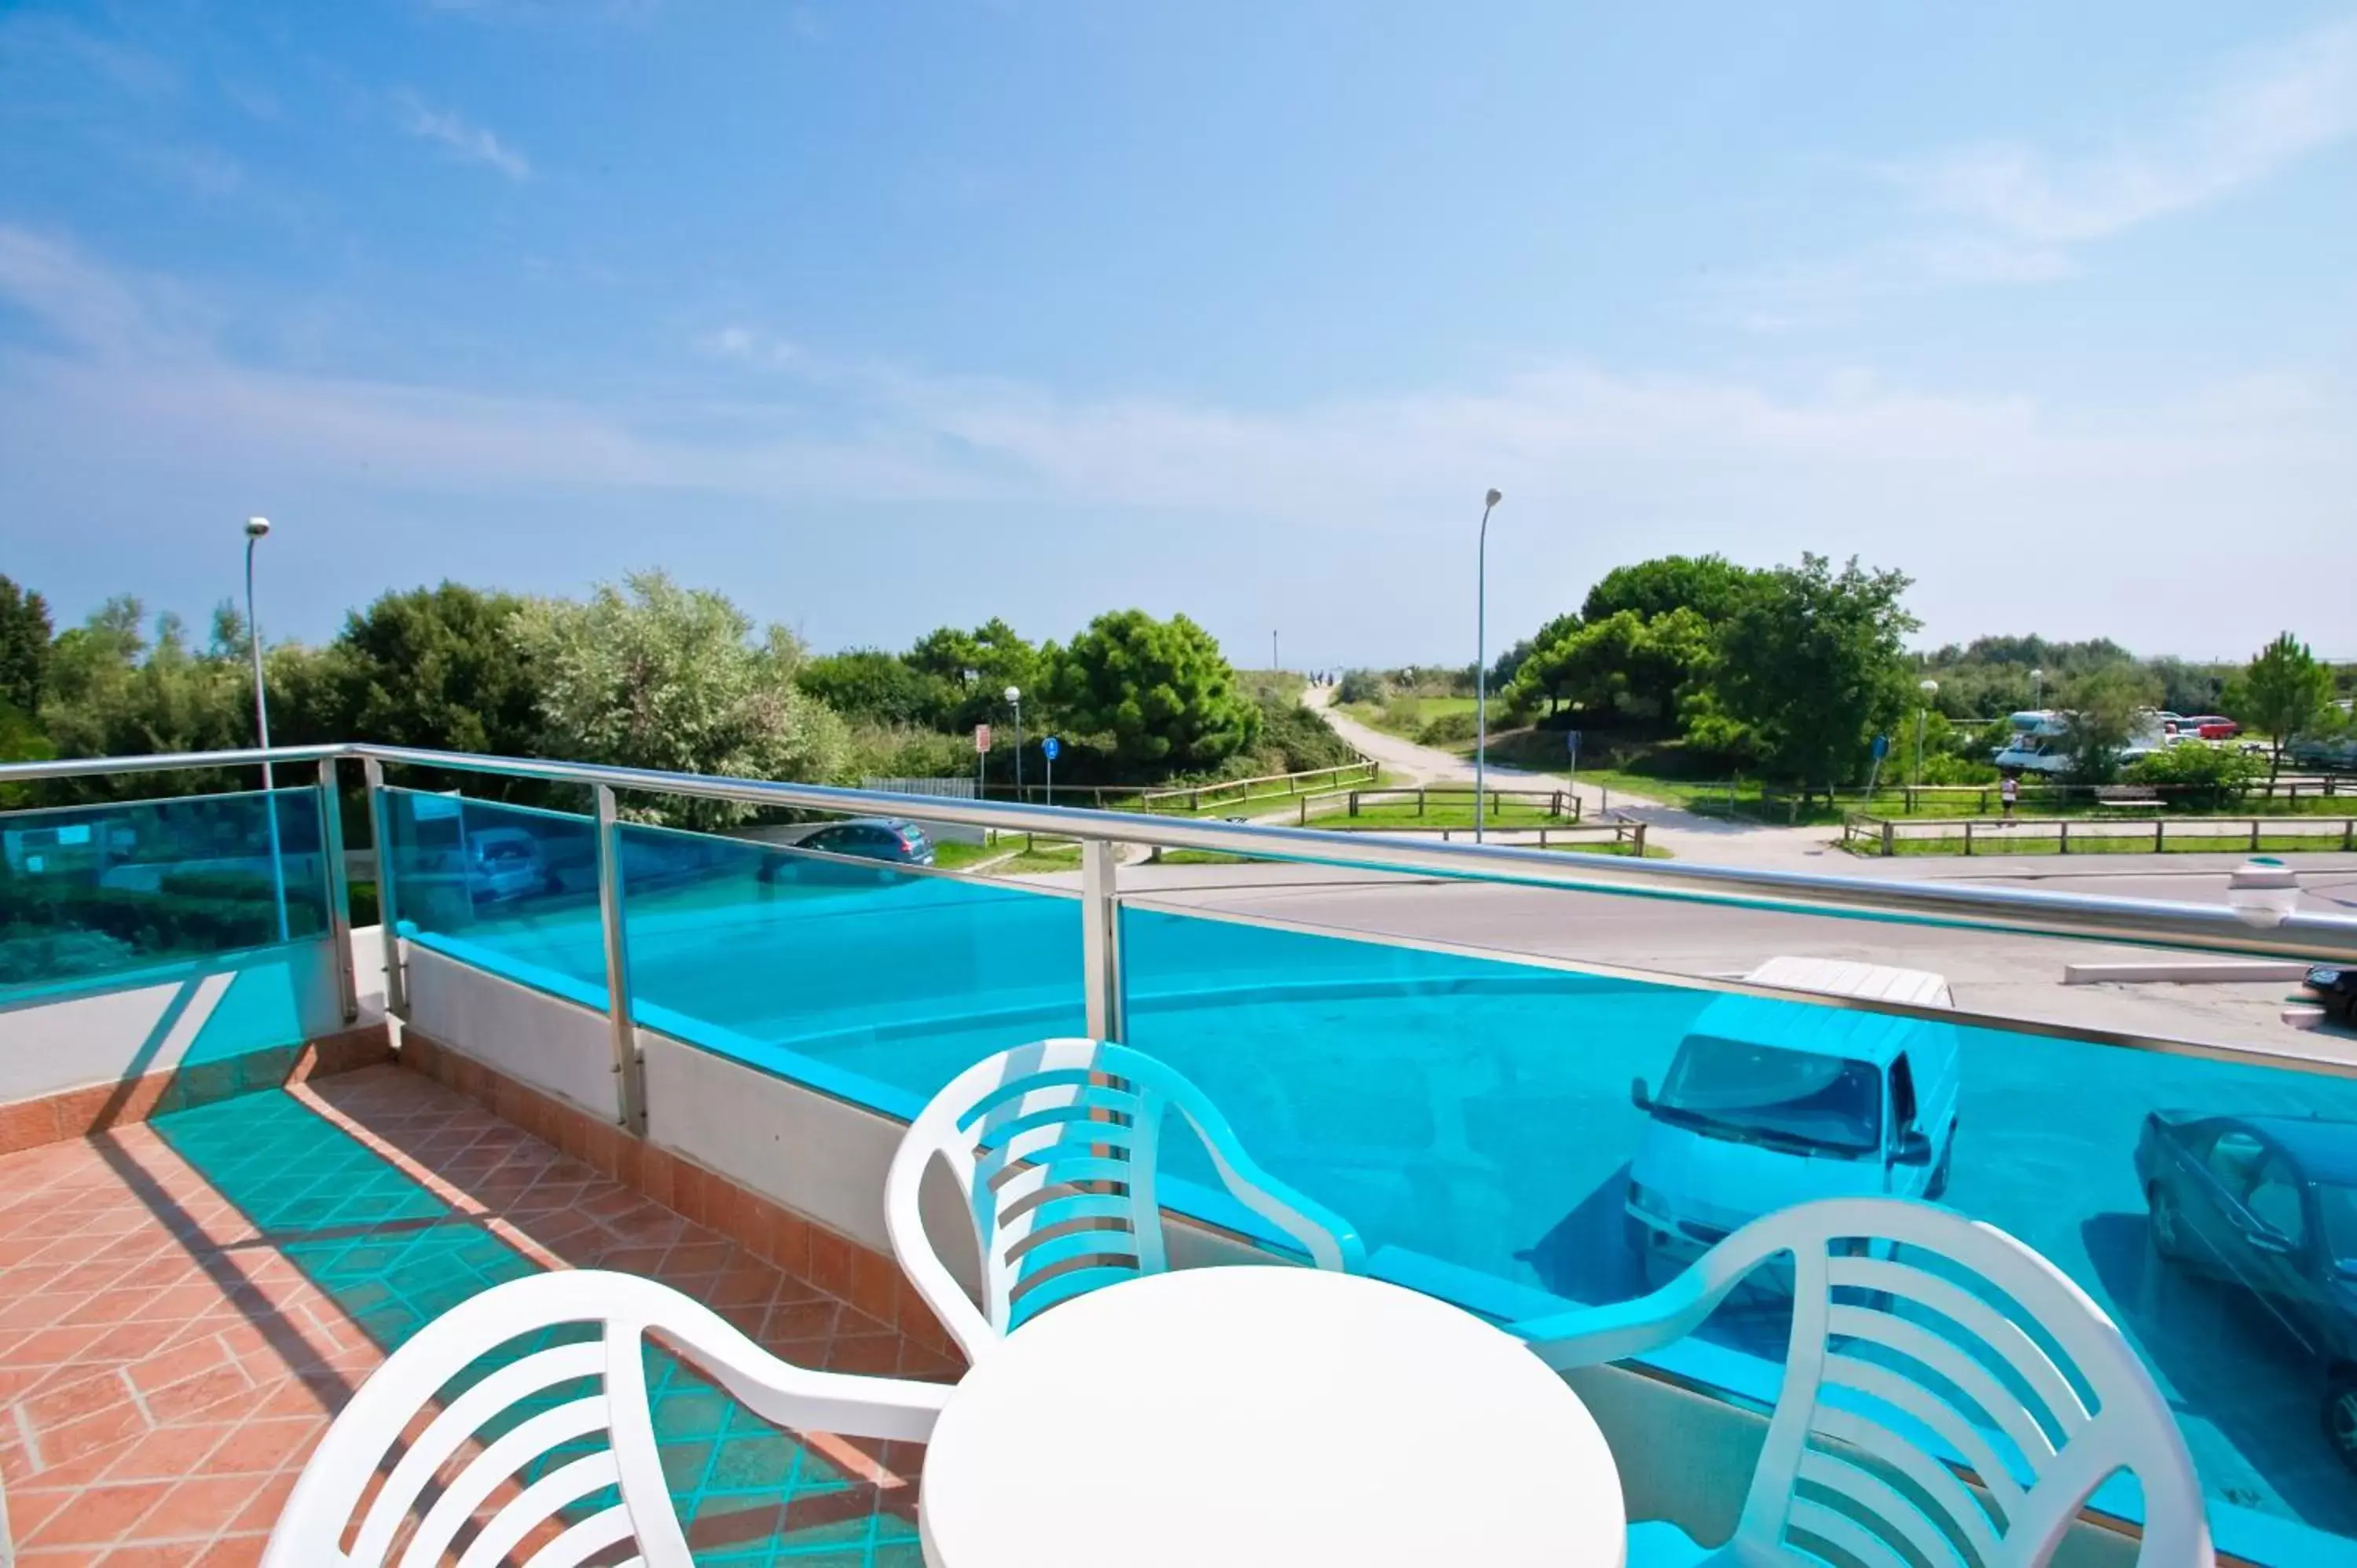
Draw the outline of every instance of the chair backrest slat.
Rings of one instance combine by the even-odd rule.
[[[500,1487],[564,1444],[604,1431],[608,1423],[608,1401],[600,1394],[570,1402],[533,1415],[486,1445],[470,1459],[428,1510],[400,1560],[400,1568],[433,1568],[444,1559],[459,1530]],[[609,1451],[601,1449],[597,1456],[606,1463],[607,1484],[615,1480]]]
[[[622,1477],[612,1449],[606,1449],[565,1463],[533,1481],[484,1525],[459,1560],[457,1568],[499,1568],[531,1534],[559,1517],[562,1510],[605,1488],[619,1485]]]
[[[630,1541],[639,1552],[623,1568],[693,1568],[655,1443],[646,1370],[653,1332],[755,1416],[780,1427],[901,1441],[924,1441],[947,1398],[946,1387],[800,1369],[766,1353],[705,1305],[648,1279],[597,1271],[555,1271],[497,1284],[435,1318],[393,1352],[348,1402],[307,1463],[264,1552],[263,1568],[386,1568],[398,1546],[400,1568],[429,1568],[445,1562],[471,1522],[479,1527],[459,1559],[461,1568],[487,1568],[530,1550],[529,1568],[570,1568]],[[384,1485],[371,1497],[371,1484],[391,1463]],[[424,1509],[405,1542],[401,1530]]]
[[[1890,1483],[1847,1455],[1813,1447],[1804,1450],[1798,1467],[1797,1477],[1844,1498],[1912,1547],[1921,1563],[1932,1568],[1971,1568],[1938,1521],[1906,1498]],[[1959,1500],[1976,1509],[1967,1498]]]
[[[2045,1563],[2095,1487],[2117,1470],[2136,1474],[2146,1502],[2147,1562],[2210,1563],[2197,1482],[2168,1405],[2139,1360],[2099,1307],[2049,1262],[2005,1233],[1933,1206],[1892,1199],[1835,1199],[1799,1206],[1757,1222],[1743,1245],[1765,1257],[1789,1251],[1798,1286],[1787,1371],[1743,1518],[1749,1539],[1793,1550],[1795,1530],[1893,1568],[1915,1557],[1938,1568],[2030,1568]],[[1972,1494],[1949,1467],[1960,1460],[1986,1488],[1989,1504]],[[1846,1518],[1865,1543],[1828,1523]]]
[[[492,1417],[555,1385],[599,1376],[604,1368],[604,1349],[596,1343],[574,1343],[533,1352],[494,1370],[446,1406],[408,1446],[365,1514],[352,1551],[353,1561],[373,1564],[383,1561],[401,1525],[436,1473]],[[444,1379],[460,1369],[452,1365]]]
[[[1164,1121],[1175,1112],[1198,1136],[1229,1192],[1329,1267],[1353,1268],[1364,1264],[1357,1239],[1337,1218],[1272,1181],[1245,1154],[1223,1118],[1196,1087],[1165,1063],[1119,1045],[1060,1038],[1017,1047],[976,1063],[942,1089],[909,1128],[888,1181],[887,1215],[895,1251],[924,1298],[973,1360],[1039,1310],[1104,1284],[1168,1267],[1157,1193],[1158,1157]],[[967,1204],[978,1246],[982,1300],[977,1305],[942,1265],[925,1231],[918,1202],[924,1173],[936,1160],[948,1165]]]

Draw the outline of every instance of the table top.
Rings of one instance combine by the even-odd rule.
[[[1318,1562],[1368,1568],[1448,1563],[1620,1565],[1626,1525],[1617,1470],[1601,1434],[1577,1396],[1519,1340],[1441,1301],[1366,1278],[1295,1267],[1236,1265],[1151,1275],[1093,1291],[1043,1314],[985,1356],[953,1392],[931,1438],[919,1507],[925,1559],[934,1568],[1290,1568]]]

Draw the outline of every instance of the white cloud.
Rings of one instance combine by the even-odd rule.
[[[512,181],[522,182],[532,177],[533,166],[524,154],[502,143],[491,131],[471,124],[456,111],[433,109],[414,97],[404,95],[400,102],[404,117],[404,129],[410,134],[439,145],[455,159],[490,167]]]
[[[2199,99],[2176,123],[2098,154],[2061,158],[2022,145],[2000,143],[1971,147],[1890,171],[1892,177],[1926,208],[2018,242],[2044,248],[2082,244],[2229,196],[2311,153],[2357,134],[2357,19],[2319,29],[2250,64]]]
[[[2080,251],[2143,225],[2223,199],[2272,176],[2304,157],[2357,135],[2357,18],[2320,28],[2282,48],[2255,56],[2163,122],[2096,152],[2072,156],[2013,141],[1988,141],[1918,159],[1886,162],[1874,172],[1906,199],[1920,225],[1840,256],[1741,277],[1717,288],[1717,317],[1746,331],[1782,330],[1828,314],[1861,296],[1902,295],[1960,285],[2045,284],[2080,274]]]
[[[1409,562],[1490,483],[1504,489],[1518,569],[1499,591],[1509,618],[1578,590],[1610,563],[1669,549],[1720,549],[1752,562],[1792,558],[1805,548],[1901,564],[1923,578],[1917,598],[1936,636],[2017,619],[2062,630],[2242,637],[2238,617],[2330,620],[2339,586],[2329,574],[2293,575],[2247,607],[2213,601],[2197,587],[2222,542],[2255,531],[2287,560],[2357,536],[2357,413],[2342,387],[2255,374],[2099,419],[2059,414],[2030,395],[1957,396],[1893,385],[1860,369],[1803,388],[1556,362],[1480,385],[1395,391],[1256,411],[1146,394],[1078,398],[1016,381],[831,362],[746,323],[717,328],[693,347],[770,371],[753,395],[731,382],[727,401],[597,402],[301,373],[240,361],[219,349],[202,313],[168,282],[98,267],[70,246],[0,227],[0,300],[41,320],[67,352],[0,351],[0,467],[68,489],[135,456],[143,469],[266,486],[356,475],[406,492],[503,496],[520,519],[560,495],[698,492],[779,506],[834,502],[1046,506],[1113,519],[1146,516],[1182,554],[1189,518],[1315,563],[1348,538],[1344,558]]]

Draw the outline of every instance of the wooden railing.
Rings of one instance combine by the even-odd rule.
[[[1194,813],[1211,806],[1283,795],[1287,797],[1329,789],[1359,779],[1371,782],[1380,775],[1376,762],[1362,757],[1360,761],[1340,767],[1143,791],[1138,797],[1140,808],[1148,811],[1181,809]]]
[[[2007,854],[2034,853],[2023,845],[2051,842],[2054,854],[2201,851],[2357,851],[2357,817],[2262,815],[2071,818],[1964,818],[1902,820],[1854,813],[1844,818],[1842,847],[1884,856],[1905,853],[1907,843],[1941,846],[1916,853]]]
[[[1434,803],[1448,807],[1470,808],[1476,791],[1471,786],[1424,785],[1328,791],[1302,798],[1297,821],[1306,826],[1314,816],[1332,814],[1337,809],[1353,819],[1361,815],[1363,806],[1414,800],[1415,816],[1426,816]],[[1581,818],[1581,801],[1571,790],[1492,789],[1479,791],[1493,812],[1505,802],[1544,807],[1548,814],[1576,824]]]

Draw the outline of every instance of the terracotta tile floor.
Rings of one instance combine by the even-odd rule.
[[[924,1377],[951,1376],[954,1365],[415,1074],[385,1066],[0,1158],[0,1476],[22,1567],[253,1563],[305,1458],[352,1389],[417,1326],[486,1285],[542,1268],[601,1265],[652,1276],[706,1301],[774,1353],[806,1365]],[[663,1459],[700,1563],[915,1564],[913,1507],[921,1448],[782,1434],[762,1424],[666,1357],[651,1357]]]

